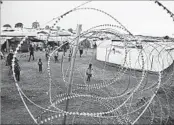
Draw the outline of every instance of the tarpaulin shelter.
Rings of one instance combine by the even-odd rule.
[[[116,64],[127,68],[138,70],[142,70],[143,63],[144,61],[144,70],[156,72],[165,70],[167,68],[173,63],[174,59],[174,43],[172,42],[142,42],[142,51],[143,59],[142,61],[142,57],[140,53],[141,49],[136,47],[136,44],[133,45],[130,41],[131,44],[130,45],[128,41],[126,47],[124,42],[113,42],[110,40],[106,40],[102,41],[97,41],[97,50],[96,59],[101,61],[105,61],[112,64]]]
[[[36,37],[37,33],[37,32],[33,30],[23,29],[17,29],[13,30],[3,31],[0,36],[1,36],[2,40],[1,38],[1,46],[2,44],[1,48],[4,49],[5,46],[7,52],[9,52],[10,49],[13,49],[14,50],[19,42],[21,41],[23,37],[28,36],[28,38],[32,37]],[[25,41],[22,46],[21,48],[25,48],[24,50],[28,51],[28,47],[27,49],[29,42],[30,41]]]
[[[6,41],[6,45],[5,46],[8,53],[10,49],[10,43],[8,43],[16,40],[12,39],[12,38],[16,37],[14,38],[22,38],[26,36],[28,36],[28,40],[32,42],[43,42],[47,44],[47,42],[55,43],[58,44],[58,42],[62,42],[60,44],[64,42],[62,41],[68,41],[68,37],[72,35],[73,34],[68,31],[63,30],[57,31],[50,31],[52,32],[49,34],[49,30],[39,30],[23,28],[24,29],[5,29],[1,34],[1,45],[5,43]],[[47,36],[49,35],[49,37]],[[17,39],[16,41],[18,41]]]
[[[35,37],[33,36],[37,36],[37,32],[35,31],[24,29],[20,29],[22,30],[7,31],[3,31],[1,34],[1,37],[20,37],[31,36]]]
[[[39,39],[36,37],[28,37],[28,39],[32,42],[43,42],[44,44],[44,40]]]

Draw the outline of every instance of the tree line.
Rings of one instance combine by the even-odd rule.
[[[40,26],[39,22],[36,21],[32,23],[32,27],[33,29],[37,29],[41,27]],[[14,27],[17,28],[24,28],[24,24],[20,22],[18,23],[16,23]],[[11,28],[13,27],[9,24],[5,24],[4,26],[3,24],[3,27],[7,28]],[[52,28],[48,25],[46,25],[45,28],[47,30],[51,29]],[[73,33],[73,29],[71,28],[69,28],[68,31],[72,33]],[[59,26],[57,26],[56,29],[59,30],[62,28]],[[63,28],[62,30],[64,30]]]

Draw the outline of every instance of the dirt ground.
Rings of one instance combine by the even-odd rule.
[[[89,50],[83,54],[82,58],[80,58],[78,53],[76,57],[74,76],[72,90],[73,93],[85,94],[89,94],[102,97],[112,97],[120,95],[125,93],[136,87],[139,83],[141,79],[141,72],[137,71],[131,71],[123,69],[119,67],[115,67],[107,65],[103,62],[95,60],[95,50]],[[50,104],[48,92],[49,90],[49,77],[47,71],[47,62],[45,58],[45,53],[39,51],[35,53],[35,60],[28,61],[28,53],[22,53],[18,54],[19,63],[21,67],[21,79],[18,84],[27,97],[34,102],[34,104],[30,103],[26,98],[24,98],[28,107],[32,113],[35,118],[39,117],[38,122],[42,121],[58,113],[47,112],[43,113],[44,110],[39,108],[35,104],[47,108]],[[5,61],[1,59],[1,124],[34,124],[34,122],[27,111],[21,99],[17,89],[14,82],[12,74],[9,74],[9,68],[5,65]],[[139,124],[163,124],[173,124],[174,116],[174,101],[173,97],[174,91],[174,87],[172,87],[174,79],[174,75],[170,72],[165,74],[165,76],[162,76],[162,86],[149,107],[145,113],[140,118],[136,123]],[[114,112],[114,114],[121,117],[107,118],[98,118],[79,116],[68,116],[66,123],[69,124],[120,124],[119,120],[125,121],[125,118],[123,116],[127,110],[127,105],[132,105],[129,110],[133,111],[143,104],[140,100],[144,97],[148,99],[153,95],[153,89],[147,89],[146,91],[134,93],[132,99],[127,102],[125,106]],[[69,103],[68,111],[77,112],[87,112],[91,113],[98,112],[102,112],[114,109],[124,102],[126,98],[130,95],[128,93],[125,97],[119,98],[114,99],[110,101],[101,101],[99,102],[93,99],[84,97],[79,98],[79,97],[71,99]],[[55,63],[53,56],[50,63],[52,83],[51,86],[52,97],[53,101],[58,99],[57,95],[62,94],[67,92],[67,83],[63,81],[68,81],[68,68],[70,64],[68,61],[67,53],[63,61],[63,66],[61,67],[61,61],[62,53],[60,53],[59,59],[59,63]],[[148,77],[145,77],[142,84],[142,88],[147,88],[158,81],[158,74],[148,74]],[[112,84],[107,86],[100,89],[95,89],[89,90],[83,89],[79,89],[79,84],[84,85],[93,85],[100,86],[105,83],[106,84],[112,82],[111,80],[114,76],[119,79]],[[90,63],[92,63],[94,72],[90,83],[86,83],[85,71]],[[133,113],[129,116],[129,120],[133,121],[139,116],[141,112],[145,108],[143,108]],[[48,122],[43,123],[45,124],[62,124],[63,117],[59,117]],[[43,63],[43,72],[41,73],[38,72],[38,67],[37,63],[39,58],[41,58]],[[63,110],[65,109],[66,101],[64,101],[59,104],[55,106]],[[62,67],[64,74],[60,71]],[[51,109],[56,110],[55,107]],[[62,76],[64,76],[64,80]]]

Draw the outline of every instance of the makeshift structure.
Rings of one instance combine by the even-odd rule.
[[[135,43],[131,42],[127,42],[127,44],[123,42],[113,42],[110,40],[106,40],[102,41],[97,41],[97,50],[96,59],[101,61],[105,61],[109,63],[120,65],[124,67],[133,69],[142,70],[143,64],[144,61],[144,70],[152,71],[159,72],[157,71],[162,71],[168,67],[173,63],[174,59],[174,43],[172,42],[166,42],[168,43],[160,42],[142,42],[142,50],[141,48],[137,48]],[[143,60],[142,58],[143,55]]]

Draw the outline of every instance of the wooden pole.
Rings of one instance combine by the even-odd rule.
[[[68,92],[68,97],[70,95],[71,91],[71,86],[72,82],[73,78],[72,80],[74,66],[75,62],[76,55],[77,49],[78,44],[80,36],[79,37],[80,34],[82,25],[80,24],[78,25],[77,26],[77,34],[76,32],[77,36],[77,37],[75,45],[73,49],[73,51],[70,68],[70,73],[68,83],[69,83]],[[69,99],[67,99],[65,111],[67,112],[68,110],[69,103]],[[66,123],[66,113],[64,116],[63,125],[67,124]]]
[[[1,1],[3,0],[0,0],[0,20],[1,18],[1,6],[3,2]],[[1,35],[1,20],[0,22],[0,37]],[[2,51],[1,48],[1,39],[0,42],[0,51]],[[0,118],[0,124],[1,122],[1,116]],[[0,80],[2,78],[0,75]],[[0,91],[1,93],[1,88]],[[1,108],[0,111],[1,113]],[[0,100],[1,102],[1,98]],[[2,66],[2,65],[1,64],[1,66]],[[1,68],[1,67],[0,66],[0,68]]]
[[[6,43],[6,50],[8,54],[9,52],[9,40],[7,38]]]
[[[1,4],[2,4],[2,0],[0,0],[0,19],[1,19],[1,7],[2,5]],[[0,36],[1,36],[1,21],[0,21]],[[1,50],[1,43],[0,43],[0,50]],[[0,41],[0,42],[2,42]]]

